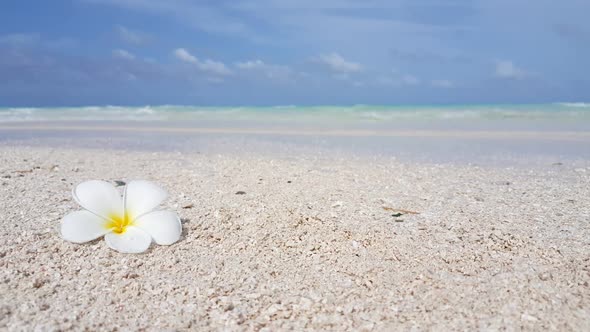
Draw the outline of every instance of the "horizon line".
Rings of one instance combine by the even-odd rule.
[[[451,103],[411,103],[389,104],[369,104],[365,103],[347,104],[270,104],[266,105],[246,104],[226,104],[222,105],[206,104],[127,104],[112,104],[92,105],[88,104],[68,105],[20,106],[0,105],[0,109],[4,109],[8,108],[12,109],[45,108],[82,108],[101,107],[105,108],[112,107],[189,107],[216,108],[238,108],[242,107],[259,108],[286,108],[309,107],[408,107],[449,106],[523,106],[546,105],[579,106],[586,106],[590,107],[590,101],[553,101],[555,102],[535,103]]]

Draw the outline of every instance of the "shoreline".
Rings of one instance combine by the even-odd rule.
[[[239,127],[227,126],[221,123],[207,125],[151,122],[134,123],[126,122],[54,123],[36,123],[0,124],[0,146],[31,146],[83,148],[87,147],[94,148],[164,152],[169,151],[233,154],[243,155],[258,154],[285,158],[310,155],[319,156],[347,156],[351,158],[395,158],[401,161],[431,163],[475,164],[497,166],[540,166],[558,163],[573,163],[584,166],[590,162],[590,131],[510,129],[482,129],[460,130],[449,128],[422,129],[417,127],[375,128],[346,128],[338,127],[312,128],[295,125],[289,128],[279,126]]]
[[[511,139],[535,139],[569,141],[581,141],[590,140],[590,132],[582,131],[535,131],[511,130],[507,131],[493,130],[396,130],[392,131],[355,129],[343,130],[328,129],[324,130],[309,130],[303,129],[295,130],[284,128],[256,129],[223,127],[219,128],[197,127],[117,126],[100,126],[90,125],[86,126],[78,125],[73,126],[55,125],[19,125],[12,126],[0,125],[0,130],[13,131],[59,131],[86,132],[90,131],[107,132],[119,131],[144,133],[149,132],[177,134],[231,134],[264,135],[309,136],[363,137],[413,137],[436,138],[461,138],[496,139],[500,140]]]

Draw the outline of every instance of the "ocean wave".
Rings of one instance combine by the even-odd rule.
[[[577,108],[590,108],[590,103],[580,102],[560,102],[562,103],[557,103],[557,105],[568,107]]]
[[[199,121],[228,121],[273,122],[336,123],[340,122],[383,123],[402,121],[480,121],[513,120],[563,120],[590,121],[590,104],[584,103],[555,103],[557,104],[500,106],[496,105],[448,106],[373,106],[365,105],[343,106],[297,106],[293,105],[260,107],[239,106],[235,107],[211,107],[172,105],[131,107],[110,105],[102,106],[67,107],[55,108],[0,108],[0,122],[31,121]]]
[[[157,112],[148,106],[145,107],[143,107],[136,110],[135,111],[134,113],[137,114],[154,114]]]

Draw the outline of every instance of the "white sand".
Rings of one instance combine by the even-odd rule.
[[[234,330],[451,330],[589,330],[590,322],[590,168],[576,168],[567,164],[533,169],[486,169],[473,166],[442,166],[423,164],[405,164],[385,159],[347,159],[302,157],[274,159],[269,156],[236,157],[189,154],[1,147],[0,152],[0,217],[3,222],[0,243],[0,330]],[[155,181],[171,192],[166,206],[177,210],[183,219],[184,235],[180,242],[169,247],[154,246],[144,255],[123,255],[108,249],[102,239],[82,246],[65,242],[57,234],[60,217],[78,208],[69,195],[74,184],[90,179],[123,180],[139,178]],[[386,208],[413,210],[421,214],[394,217]]]

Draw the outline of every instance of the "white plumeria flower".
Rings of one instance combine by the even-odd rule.
[[[85,209],[68,214],[61,221],[61,234],[64,239],[76,243],[84,243],[100,237],[104,235],[107,245],[114,250],[125,253],[142,253],[150,246],[152,240],[159,245],[170,245],[179,240],[182,229],[180,220],[176,212],[168,211],[154,210],[167,197],[167,193],[154,183],[147,181],[132,181],[127,184],[124,191],[123,200],[117,189],[111,184],[104,181],[93,180],[79,184],[73,191],[73,199]]]

